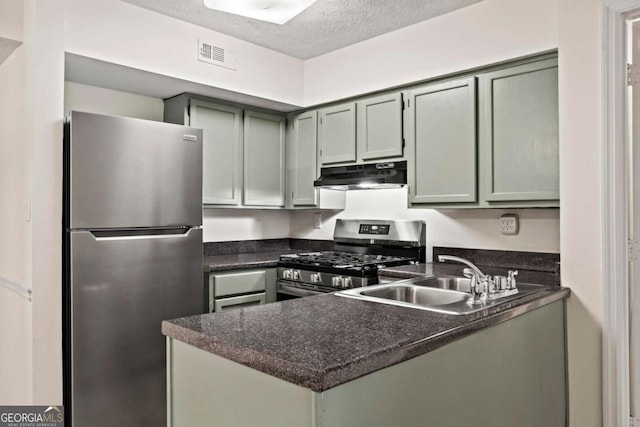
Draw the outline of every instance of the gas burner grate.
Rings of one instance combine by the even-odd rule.
[[[338,269],[368,269],[377,268],[378,265],[385,265],[391,263],[406,262],[410,262],[414,260],[413,258],[382,255],[327,251],[321,252],[313,252],[284,255],[280,257],[280,261],[286,262],[290,265],[294,264],[302,266],[319,266],[330,267]]]

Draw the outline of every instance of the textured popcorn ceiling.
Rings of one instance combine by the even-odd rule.
[[[279,25],[212,10],[205,7],[202,0],[122,0],[129,3],[245,40],[301,59],[307,59],[389,32],[435,17],[480,1],[475,0],[319,0],[293,19],[283,25]]]

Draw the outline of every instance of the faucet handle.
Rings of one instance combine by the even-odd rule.
[[[496,290],[496,285],[495,278],[491,276],[487,275],[485,275],[485,277],[483,281],[484,283],[484,291],[483,298],[486,298],[494,294]]]
[[[477,275],[473,274],[470,278],[470,297],[468,301],[469,304],[481,304],[483,295],[485,295],[486,283],[482,280],[478,279]]]
[[[470,268],[464,268],[463,271],[463,276],[467,278],[470,278],[477,274]]]
[[[519,274],[517,270],[513,271],[509,270],[508,272],[507,283],[507,289],[512,290],[517,289],[517,285],[516,281],[515,276]]]

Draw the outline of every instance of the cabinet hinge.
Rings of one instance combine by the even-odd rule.
[[[640,427],[640,418],[639,418],[631,416],[629,418],[629,427]]]
[[[323,119],[324,118],[320,117],[320,122],[321,126],[323,123]]]
[[[634,86],[640,82],[640,66],[636,64],[627,64],[627,85],[630,86]]]
[[[322,159],[323,154],[323,150],[321,149],[320,148],[319,153],[319,154]]]

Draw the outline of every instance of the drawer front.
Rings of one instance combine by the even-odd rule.
[[[215,301],[215,312],[219,312],[224,310],[228,310],[236,308],[240,308],[258,305],[262,305],[266,303],[266,295],[263,291],[263,293],[233,297],[217,299]]]
[[[215,274],[213,278],[213,293],[214,298],[218,298],[224,296],[248,293],[264,292],[266,288],[266,270],[255,271],[239,272],[224,274]]]

